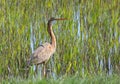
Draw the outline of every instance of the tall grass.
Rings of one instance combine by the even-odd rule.
[[[33,49],[37,48],[40,42],[44,43],[46,41],[50,41],[49,36],[47,33],[47,22],[49,18],[53,16],[56,17],[64,17],[70,20],[60,22],[56,22],[53,26],[54,31],[56,35],[57,41],[57,48],[56,52],[49,62],[47,68],[50,68],[52,72],[54,72],[57,77],[66,74],[66,75],[78,73],[81,76],[86,76],[106,73],[107,74],[120,73],[120,27],[120,5],[119,7],[120,1],[118,0],[108,0],[104,1],[102,0],[91,0],[87,1],[81,0],[82,1],[76,0],[77,1],[67,0],[63,1],[55,0],[47,0],[43,1],[39,0],[0,0],[0,39],[0,78],[4,78],[12,76],[19,76],[24,77],[24,70],[26,62],[32,53],[31,43],[32,41],[34,45]]]
[[[80,78],[77,76],[73,76],[67,77],[69,76],[65,77],[67,76],[62,77],[62,79],[60,78],[56,80],[50,79],[46,79],[48,80],[44,79],[40,80],[39,78],[35,79],[30,79],[30,78],[25,80],[20,78],[13,78],[5,80],[2,80],[1,84],[12,84],[10,83],[15,84],[22,84],[20,83],[25,84],[102,84],[100,83],[105,84],[119,84],[120,80],[120,77],[116,75],[112,75],[114,76],[107,76],[109,77],[103,76],[98,76],[88,77]]]

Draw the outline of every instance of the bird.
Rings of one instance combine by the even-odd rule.
[[[39,64],[43,64],[43,75],[46,76],[46,72],[45,68],[46,64],[52,55],[55,53],[56,49],[56,38],[52,28],[52,23],[53,21],[62,20],[66,20],[66,18],[55,18],[53,17],[49,19],[47,25],[47,32],[49,33],[51,40],[50,44],[49,42],[47,42],[39,46],[32,54],[30,58],[27,63],[27,66],[34,65],[38,66]]]

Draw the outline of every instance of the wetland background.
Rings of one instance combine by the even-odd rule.
[[[53,29],[57,39],[57,49],[54,55],[47,64],[47,68],[51,70],[49,77],[58,78],[64,75],[73,75],[77,74],[81,77],[85,77],[93,75],[109,75],[116,74],[120,75],[120,5],[120,0],[0,0],[0,79],[12,77],[19,77],[24,78],[25,71],[24,68],[27,60],[35,49],[41,44],[45,42],[50,42],[49,36],[47,32],[47,22],[50,17],[64,18],[68,18],[70,20],[55,22],[53,25]],[[32,69],[29,73],[30,76],[34,76]]]

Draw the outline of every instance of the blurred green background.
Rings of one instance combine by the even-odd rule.
[[[24,78],[25,70],[24,70],[27,60],[30,56],[32,54],[33,50],[37,48],[39,44],[47,41],[50,42],[50,38],[47,32],[47,22],[50,17],[64,18],[68,18],[70,20],[55,22],[53,28],[55,34],[57,39],[57,49],[54,55],[47,64],[47,68],[51,70],[51,74],[55,75],[55,77],[59,77],[63,75],[72,75],[77,74],[82,77],[92,75],[109,74],[107,75],[116,74],[120,74],[120,5],[120,0],[0,0],[0,78],[15,77],[19,76]],[[51,78],[54,75],[50,75]],[[33,73],[31,71],[29,74]]]

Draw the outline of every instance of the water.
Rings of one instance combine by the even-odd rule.
[[[112,70],[111,59],[112,58],[108,57],[108,74],[111,75],[112,75]]]
[[[76,14],[77,18],[76,18],[78,26],[78,30],[77,35],[79,39],[81,33],[80,32],[80,12],[79,7],[78,5],[78,10]]]
[[[54,57],[51,57],[51,69],[54,69],[52,70],[51,70],[51,74],[54,80],[58,79],[57,78],[57,76],[54,70],[55,67],[54,62]]]
[[[31,30],[30,37],[30,44],[32,45],[30,45],[32,53],[34,52],[34,46],[36,39],[35,41],[35,36],[33,32],[33,28],[31,23],[30,28],[30,32]]]
[[[103,69],[103,59],[100,59],[100,68],[102,72]]]

